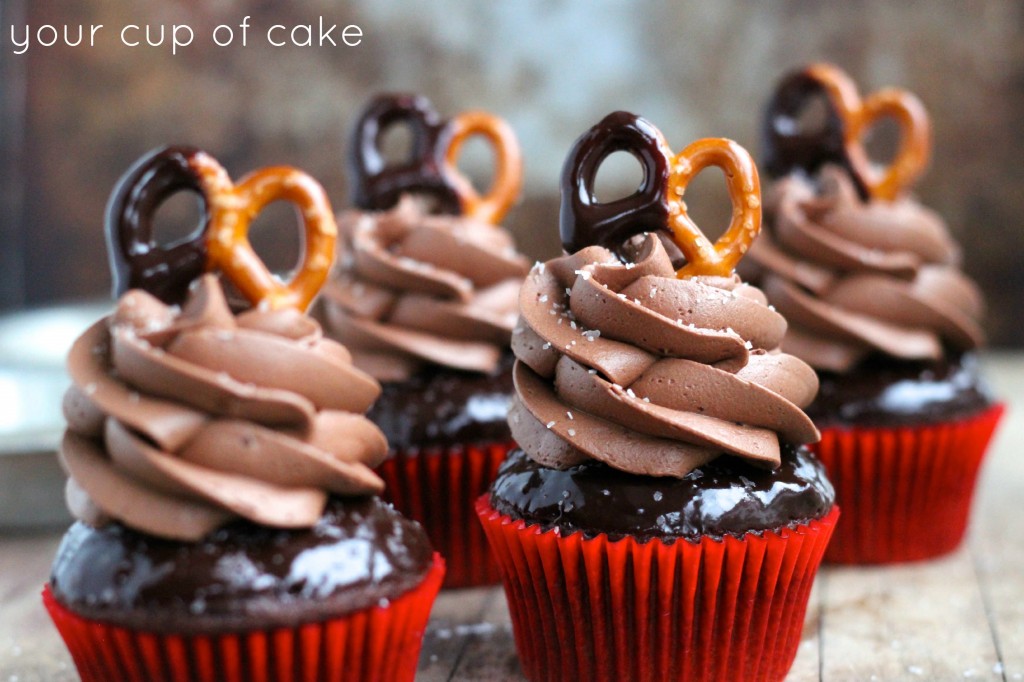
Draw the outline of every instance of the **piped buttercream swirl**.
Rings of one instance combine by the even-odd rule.
[[[503,349],[507,348],[516,317],[518,289],[530,265],[516,250],[510,234],[499,227],[467,218],[427,214],[418,200],[406,196],[393,210],[378,212],[351,211],[340,216],[339,224],[346,243],[335,276],[324,289],[319,312],[328,333],[351,349],[357,365],[382,381],[404,380],[426,365],[437,365],[460,370],[489,373],[497,369]]]
[[[75,517],[96,526],[113,519],[138,530],[169,539],[196,540],[232,519],[242,517],[266,526],[286,528],[312,527],[321,516],[329,495],[367,495],[381,492],[384,482],[371,470],[385,458],[388,444],[380,430],[363,415],[381,391],[378,383],[353,366],[349,352],[338,343],[322,337],[319,323],[295,310],[251,310],[234,316],[216,277],[208,274],[196,283],[182,308],[168,306],[140,289],[122,295],[113,314],[91,326],[74,344],[67,363],[73,384],[63,399],[68,426],[61,448],[61,459],[69,474],[66,498]]]
[[[783,347],[820,370],[848,372],[872,352],[903,360],[937,360],[943,356],[945,346],[961,352],[979,346],[985,339],[979,322],[985,308],[980,290],[959,268],[960,252],[939,216],[907,196],[893,201],[861,201],[849,177],[836,167],[824,167],[817,178],[817,188],[806,178],[791,175],[776,182],[766,197],[766,228],[747,256],[744,273],[758,283],[791,326]]]
[[[818,384],[814,371],[799,359],[777,351],[786,330],[786,321],[768,305],[761,291],[732,277],[679,278],[660,240],[650,233],[636,247],[633,262],[623,263],[608,250],[595,245],[533,267],[520,292],[521,319],[513,334],[516,392],[508,419],[513,435],[524,451],[543,465],[562,469],[592,458],[630,473],[679,477],[722,454],[735,455],[772,468],[780,464],[780,440],[793,444],[814,442],[819,433],[801,408],[813,400]]]

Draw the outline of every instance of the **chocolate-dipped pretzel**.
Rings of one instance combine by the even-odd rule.
[[[182,303],[191,282],[207,271],[222,271],[251,303],[272,308],[294,307],[304,311],[325,281],[334,258],[337,229],[329,202],[321,186],[307,174],[290,167],[268,167],[250,174],[235,184],[214,157],[195,148],[174,146],[158,149],[143,157],[121,178],[111,197],[106,212],[106,232],[116,298],[130,288],[143,288],[168,303]],[[305,235],[303,257],[291,280],[285,284],[271,275],[248,241],[248,226],[267,204],[281,199],[296,204]],[[177,191],[192,191],[199,195],[203,208],[199,226],[186,238],[168,246],[157,245],[153,233],[153,218],[162,203]]]
[[[729,275],[760,230],[761,220],[760,185],[756,168],[750,155],[735,142],[722,138],[701,138],[674,156],[660,131],[646,119],[620,110],[608,115],[575,142],[563,167],[561,187],[560,234],[565,252],[574,253],[587,246],[598,245],[621,254],[624,244],[632,237],[645,232],[662,231],[669,234],[688,261],[677,273],[680,277],[703,275]],[[707,166],[719,166],[725,174],[733,206],[732,220],[725,233],[713,244],[689,216],[683,198],[687,184]],[[643,178],[637,190],[629,196],[607,203],[599,203],[593,190],[598,170],[607,157],[617,151],[629,152],[639,161],[643,170]]]
[[[923,104],[909,91],[887,87],[862,99],[854,82],[841,69],[829,64],[813,64],[805,68],[791,73],[780,81],[766,108],[763,127],[765,167],[772,176],[779,177],[797,170],[812,174],[825,164],[837,164],[849,173],[862,198],[893,200],[922,173],[927,164],[930,151],[930,122]],[[895,119],[901,128],[900,145],[891,163],[881,170],[874,167],[863,145],[863,135],[878,120],[887,116]],[[803,129],[799,120],[802,113],[817,98],[825,104],[825,120],[815,129]]]
[[[465,112],[450,120],[443,120],[427,98],[417,95],[392,94],[378,96],[371,100],[358,117],[352,133],[349,158],[352,204],[366,210],[385,210],[393,207],[403,194],[414,193],[433,197],[439,212],[471,217],[490,223],[498,223],[518,196],[522,180],[521,154],[514,134],[505,122],[489,113],[478,111]],[[474,134],[486,137],[494,147],[496,171],[492,186],[486,195],[480,196],[456,166],[463,142]],[[412,142],[409,158],[389,165],[380,148],[384,132],[392,126],[405,124],[411,132]]]
[[[180,303],[184,298],[190,284],[206,270],[208,259],[206,233],[209,222],[209,207],[195,163],[205,153],[193,147],[169,146],[155,150],[141,158],[120,179],[108,202],[105,218],[108,253],[112,272],[114,299],[133,288],[145,289],[166,303]],[[188,237],[166,246],[159,245],[154,237],[153,218],[160,205],[168,198],[179,191],[196,192],[202,201],[202,212],[199,225]]]
[[[660,131],[644,118],[625,111],[618,111],[610,114],[577,139],[563,166],[561,185],[560,232],[563,247],[569,255],[589,245],[600,245],[616,252],[632,235],[666,229],[669,217],[669,198],[666,191],[672,153]],[[595,183],[598,170],[604,161],[614,152],[628,152],[638,160],[643,172],[641,183],[633,194],[611,202],[599,203],[595,194]]]

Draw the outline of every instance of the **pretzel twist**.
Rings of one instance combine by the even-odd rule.
[[[206,271],[221,271],[252,304],[271,308],[292,307],[305,310],[326,280],[335,255],[337,229],[329,201],[319,183],[301,171],[288,167],[270,167],[251,173],[236,185],[216,159],[199,149],[184,147],[167,147],[148,154],[126,174],[115,191],[107,211],[107,235],[115,281],[115,296],[132,287],[143,287],[169,303],[179,303],[185,298],[190,282]],[[272,276],[247,239],[251,223],[266,205],[281,199],[296,205],[304,232],[304,249],[299,266],[289,282],[282,282]],[[152,232],[152,218],[162,202],[181,189],[198,193],[203,205],[202,219],[194,232],[181,242],[164,247],[156,245]]]
[[[762,218],[760,184],[756,166],[749,153],[734,141],[723,138],[703,138],[689,145],[673,159],[667,189],[670,204],[671,230],[674,242],[686,257],[688,263],[676,272],[679,277],[710,275],[729,276],[760,231]],[[689,216],[683,198],[687,184],[708,166],[716,166],[722,169],[725,175],[733,209],[730,226],[713,245]]]
[[[450,120],[443,120],[430,102],[423,96],[393,94],[379,96],[370,101],[360,114],[353,129],[349,160],[353,204],[367,210],[385,210],[394,206],[402,194],[417,193],[433,197],[440,212],[469,217],[494,224],[498,223],[518,197],[522,182],[522,160],[519,145],[511,128],[500,118],[483,111],[466,112]],[[491,187],[482,197],[456,165],[465,140],[474,135],[482,135],[493,145],[495,156],[495,176]],[[413,135],[409,158],[388,164],[380,148],[384,131],[396,124],[405,124]]]
[[[667,231],[688,261],[676,274],[680,277],[711,275],[729,276],[762,227],[760,185],[756,167],[748,152],[735,142],[722,138],[700,139],[674,155],[660,131],[644,118],[622,111],[610,114],[579,138],[574,145],[563,168],[560,228],[563,246],[570,254],[590,245],[601,245],[621,254],[624,243],[635,235],[651,231]],[[689,216],[683,196],[690,181],[708,166],[718,166],[724,171],[733,207],[731,222],[727,230],[715,243],[711,242]],[[632,195],[606,203],[597,202],[594,189],[598,169],[608,156],[619,151],[630,153],[640,162],[643,172],[641,184]]]
[[[892,201],[913,184],[926,168],[930,157],[931,135],[929,115],[921,101],[909,91],[896,88],[884,88],[862,99],[853,80],[839,68],[830,64],[813,64],[782,79],[767,106],[765,121],[765,146],[766,166],[774,175],[783,175],[797,168],[813,173],[824,163],[836,163],[848,170],[863,197]],[[895,155],[888,165],[880,169],[871,161],[863,144],[864,135],[876,122],[887,117],[893,118],[900,127],[900,142]],[[827,120],[821,131],[809,132],[799,130],[796,117],[810,99],[823,94],[827,107]]]

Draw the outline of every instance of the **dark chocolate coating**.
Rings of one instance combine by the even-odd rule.
[[[378,95],[362,110],[353,128],[349,147],[348,164],[352,205],[365,210],[386,210],[392,208],[404,193],[427,194],[437,202],[437,211],[459,216],[463,211],[459,193],[445,169],[445,157],[452,133],[449,122],[442,119],[426,97],[406,94]],[[383,132],[394,124],[407,124],[412,135],[411,157],[405,162],[388,165],[379,148]]]
[[[432,366],[404,381],[383,383],[381,395],[366,416],[383,430],[391,448],[405,450],[416,448],[428,450],[433,446],[444,447],[461,444],[497,442],[504,443],[512,440],[507,421],[508,404],[514,391],[512,376],[513,355],[506,353],[495,373],[483,374]]]
[[[846,124],[836,103],[823,83],[806,70],[791,72],[781,80],[765,109],[762,134],[763,166],[769,176],[776,178],[797,172],[813,177],[824,164],[835,164],[845,169],[851,177],[862,199],[868,200],[869,192],[867,185],[853,167],[844,141]],[[825,104],[826,118],[819,130],[802,130],[799,124],[800,113],[816,98],[821,98]]]
[[[518,448],[510,453],[491,488],[490,505],[503,514],[549,529],[556,527],[564,534],[581,531],[589,538],[605,532],[612,540],[628,536],[644,542],[655,538],[670,542],[680,538],[694,540],[702,536],[717,538],[789,526],[825,516],[833,506],[834,492],[819,461],[804,447],[782,446],[782,466],[774,472],[724,454],[680,479],[629,474],[592,460],[563,471],[539,465]]]
[[[202,151],[191,147],[169,146],[157,149],[144,156],[123,175],[114,189],[107,206],[105,218],[106,239],[113,280],[113,295],[115,299],[129,289],[138,288],[144,289],[166,303],[179,304],[184,300],[191,282],[201,276],[206,269],[208,256],[206,234],[209,223],[208,202],[202,190],[200,178],[189,162]],[[153,218],[163,201],[179,191],[194,191],[202,201],[202,213],[199,225],[191,235],[166,246],[157,245],[153,232]]]
[[[852,426],[893,427],[944,422],[977,414],[993,404],[992,394],[980,377],[977,356],[973,353],[949,354],[941,361],[921,362],[902,361],[874,355],[847,374],[819,372],[820,387],[816,399],[805,411],[820,426]]]
[[[153,632],[209,633],[285,627],[322,620],[367,608],[408,591],[422,580],[432,563],[432,550],[423,529],[377,498],[331,499],[321,520],[311,529],[279,530],[241,520],[214,532],[201,542],[189,543],[158,539],[114,523],[96,530],[78,521],[66,533],[54,563],[50,583],[55,599],[71,610],[90,619]]]
[[[560,235],[564,250],[571,254],[588,246],[601,245],[619,254],[622,245],[637,234],[668,230],[669,203],[666,195],[672,155],[659,131],[647,120],[630,112],[618,111],[607,116],[576,140],[564,164],[561,177]],[[599,203],[593,190],[599,167],[610,154],[621,151],[629,152],[641,163],[643,178],[639,187],[632,195],[607,203]]]

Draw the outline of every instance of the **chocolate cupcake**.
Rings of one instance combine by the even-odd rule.
[[[385,432],[392,450],[378,471],[388,484],[385,497],[399,509],[421,522],[448,564],[446,586],[457,587],[497,582],[497,574],[471,510],[473,502],[486,488],[512,443],[505,416],[512,389],[510,338],[515,321],[518,290],[530,264],[516,250],[510,234],[496,224],[517,194],[522,171],[515,138],[506,124],[487,114],[470,112],[443,122],[425,98],[382,95],[369,103],[354,127],[350,171],[354,209],[339,216],[339,224],[344,239],[339,266],[324,293],[319,312],[327,333],[351,348],[356,365],[383,382],[383,394],[367,416]],[[463,139],[472,134],[486,135],[495,145],[498,169],[492,191],[481,199],[453,165]],[[410,126],[413,134],[413,158],[406,163],[387,166],[378,147],[383,132],[396,123]]]
[[[838,514],[824,469],[803,444],[817,440],[818,432],[801,408],[812,401],[818,384],[812,368],[778,348],[787,327],[784,318],[768,306],[763,294],[734,275],[732,270],[760,228],[759,187],[754,163],[743,149],[727,139],[701,140],[674,156],[656,127],[635,115],[616,111],[578,139],[563,169],[561,227],[566,255],[535,266],[521,288],[521,318],[513,337],[516,393],[508,420],[520,448],[512,452],[476,508],[502,571],[522,667],[531,680],[783,679],[796,654],[810,587]],[[690,179],[710,164],[724,169],[734,203],[734,222],[717,244],[708,243],[679,200]],[[595,203],[592,182],[604,158],[624,150],[642,161],[645,183],[635,195],[611,204]],[[669,235],[681,258],[675,264],[655,230]]]
[[[849,563],[878,563],[924,559],[954,550],[963,538],[980,462],[1002,411],[979,375],[976,350],[985,341],[981,325],[984,303],[978,287],[960,270],[960,252],[940,216],[915,201],[907,189],[924,168],[930,145],[928,116],[922,104],[908,92],[887,88],[861,101],[853,82],[833,65],[814,65],[783,78],[769,104],[765,121],[765,166],[776,179],[766,195],[766,233],[751,250],[744,274],[760,284],[771,302],[791,323],[783,347],[817,369],[822,387],[808,412],[824,433],[817,451],[828,467],[845,514],[826,559]],[[902,140],[893,162],[881,172],[870,165],[860,139],[861,132],[880,116],[893,116],[901,126]],[[816,129],[796,125],[815,98],[824,103],[825,118]]]
[[[422,633],[445,570],[422,529],[378,498],[384,484],[373,470],[387,454],[387,439],[363,414],[380,392],[378,383],[354,367],[346,348],[322,336],[319,324],[301,312],[326,276],[334,251],[335,223],[320,186],[296,170],[267,169],[234,185],[211,157],[194,149],[168,148],[148,156],[125,177],[107,212],[119,294],[140,253],[149,266],[161,257],[149,231],[152,210],[187,177],[204,201],[210,218],[191,242],[203,268],[222,272],[256,307],[235,314],[216,275],[201,275],[186,293],[185,282],[148,273],[166,303],[141,288],[122,293],[112,314],[93,325],[74,344],[67,363],[73,383],[63,401],[68,427],[59,454],[69,475],[66,500],[77,520],[62,540],[43,599],[84,680],[413,679]],[[301,205],[308,249],[298,273],[288,285],[268,280],[258,259],[245,264],[247,220],[278,197]]]

